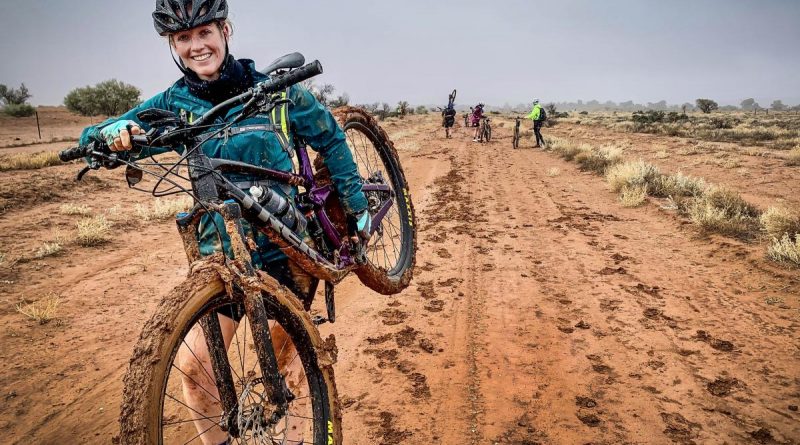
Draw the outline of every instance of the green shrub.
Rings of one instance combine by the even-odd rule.
[[[28,117],[34,115],[36,109],[32,106],[28,104],[8,104],[2,108],[2,112],[9,116],[16,117]]]
[[[71,111],[87,116],[101,115],[112,116],[121,114],[139,104],[140,90],[134,86],[113,79],[96,84],[94,87],[88,86],[70,91],[64,99],[65,106]]]

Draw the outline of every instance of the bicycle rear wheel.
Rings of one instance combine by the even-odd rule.
[[[489,142],[491,140],[492,132],[491,127],[488,123],[485,128],[485,136],[486,142]]]
[[[252,339],[253,333],[249,321],[225,290],[225,285],[216,272],[206,271],[193,275],[163,299],[158,309],[143,330],[124,380],[124,397],[120,419],[121,443],[126,444],[185,444],[220,443],[226,439],[231,444],[249,444],[274,443],[323,445],[341,442],[340,414],[335,405],[337,395],[333,375],[331,358],[299,301],[274,282],[275,294],[264,297],[275,352],[282,373],[293,396],[287,414],[270,422],[274,409],[266,399],[264,384]],[[235,417],[223,412],[211,371],[200,364],[202,335],[198,344],[198,322],[206,316],[218,317],[221,324],[234,322],[226,317],[241,318],[228,347],[227,359],[234,383],[238,405]],[[217,426],[227,420],[240,431],[232,437]],[[197,389],[207,404],[200,403],[185,391],[188,386]]]
[[[391,206],[378,228],[374,231],[366,251],[367,263],[354,270],[361,281],[373,290],[385,295],[390,295],[398,293],[407,287],[411,280],[415,263],[416,243],[415,215],[409,189],[398,157],[393,144],[384,131],[369,114],[358,108],[349,107],[335,110],[347,138],[347,142],[362,178],[366,184],[377,184],[389,186],[390,192],[366,192],[370,212],[374,215],[386,200],[391,200]]]

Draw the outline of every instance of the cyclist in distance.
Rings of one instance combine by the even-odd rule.
[[[94,140],[107,143],[113,152],[132,149],[131,136],[145,133],[149,129],[136,118],[137,112],[151,108],[165,109],[187,117],[190,122],[210,110],[213,106],[242,93],[268,77],[256,70],[253,60],[233,58],[228,45],[232,33],[227,0],[157,0],[152,17],[157,34],[167,38],[171,54],[182,75],[172,86],[122,115],[84,129],[80,139],[82,145]],[[304,87],[296,84],[285,91],[288,102],[285,108],[269,115],[261,114],[238,123],[225,133],[225,137],[213,137],[200,147],[210,157],[239,161],[271,169],[292,171],[293,139],[299,138],[321,154],[347,215],[350,234],[354,241],[366,243],[369,237],[371,221],[358,170],[347,145],[345,135],[330,112]],[[218,395],[215,383],[209,376],[214,374],[202,330],[197,324],[186,338],[191,350],[181,349],[176,360],[189,378],[182,379],[184,393],[190,409],[209,418],[219,414],[220,407],[213,397]],[[253,265],[264,270],[302,299],[309,300],[310,278],[261,233],[242,220],[248,236],[256,242],[257,248],[252,253]],[[230,239],[224,231],[224,224],[220,214],[203,215],[197,234],[203,256],[223,251],[230,256]],[[225,174],[228,179],[245,191],[254,186],[268,187],[288,198],[293,198],[297,192],[296,188],[253,179],[241,174]],[[233,308],[218,313],[226,347],[230,344],[242,315],[243,311]],[[210,430],[200,437],[205,444],[218,445],[227,441],[227,434],[207,420],[195,419],[195,427],[200,431]],[[241,111],[241,105],[230,110],[229,115]],[[295,365],[302,375],[300,360]],[[141,157],[149,155],[144,149]],[[308,307],[312,302],[302,301]]]
[[[539,148],[544,144],[544,140],[541,134],[541,128],[546,119],[546,114],[542,108],[539,103],[539,99],[534,99],[533,103],[533,107],[531,113],[525,117],[533,121],[534,127],[535,144],[533,148]]]
[[[471,120],[471,124],[475,129],[474,133],[473,142],[479,142],[480,122],[484,115],[483,111],[484,105],[483,103],[478,103],[472,110]]]
[[[446,131],[446,138],[450,138],[451,136],[450,132],[455,123],[456,111],[454,107],[454,99],[453,95],[455,92],[451,94],[447,105],[442,111],[442,124]]]

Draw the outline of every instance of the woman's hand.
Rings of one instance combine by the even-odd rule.
[[[111,151],[124,151],[132,148],[131,135],[137,135],[145,133],[136,122],[128,120],[121,120],[107,126],[102,129],[100,133]]]

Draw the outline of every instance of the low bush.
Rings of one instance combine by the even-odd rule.
[[[767,256],[774,261],[780,263],[797,267],[800,267],[800,234],[795,234],[794,240],[787,234],[780,239],[774,239],[771,245],[768,247]]]
[[[661,175],[657,167],[640,160],[638,161],[626,162],[617,164],[609,169],[605,176],[613,191],[620,192],[624,188],[644,187],[649,191],[659,176]]]
[[[622,149],[615,146],[605,146],[595,150],[591,149],[587,150],[582,150],[576,154],[574,159],[579,165],[582,171],[593,171],[601,175],[605,173],[608,168],[618,163],[622,160]]]
[[[682,197],[696,197],[702,195],[708,186],[702,178],[696,178],[686,175],[680,172],[670,175],[659,175],[653,182],[650,192],[653,196],[660,197],[671,197],[674,199]]]
[[[628,207],[637,207],[641,205],[645,202],[648,193],[647,186],[639,185],[623,187],[619,196],[619,199],[623,206]]]
[[[8,104],[2,108],[2,112],[7,115],[13,117],[28,117],[34,115],[36,111],[35,107],[28,104]]]
[[[783,207],[769,207],[760,217],[760,221],[763,229],[770,238],[779,239],[788,233],[791,237],[800,232],[800,216],[797,212],[791,211]]]
[[[786,165],[791,166],[799,166],[800,164],[800,147],[791,150],[788,155],[786,161]]]

